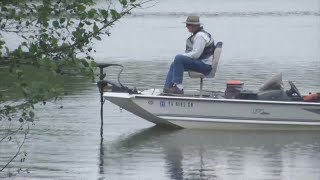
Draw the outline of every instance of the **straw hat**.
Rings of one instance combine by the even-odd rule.
[[[199,16],[191,15],[192,16],[188,16],[186,21],[183,23],[194,25],[200,25],[203,23],[200,23],[200,22],[199,18],[200,20]]]

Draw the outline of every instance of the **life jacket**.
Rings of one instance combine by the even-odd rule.
[[[206,45],[202,53],[198,59],[204,59],[208,58],[212,55],[213,55],[215,48],[215,44],[213,40],[211,38],[211,34],[202,29],[204,28],[202,27],[197,31],[195,32],[187,39],[186,44],[186,48],[185,52],[187,53],[192,51],[194,38],[195,36],[198,32],[202,32],[206,34],[207,34],[210,39],[209,41]]]

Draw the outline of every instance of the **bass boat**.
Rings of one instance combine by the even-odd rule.
[[[227,83],[227,87],[225,91],[206,91],[202,90],[202,82],[203,76],[200,76],[200,91],[184,91],[184,94],[165,94],[159,89],[151,89],[140,91],[123,86],[119,80],[119,73],[117,83],[112,82],[104,79],[103,68],[114,65],[121,66],[116,64],[99,64],[100,72],[100,80],[98,83],[101,95],[101,103],[107,100],[120,107],[140,117],[157,125],[176,128],[220,129],[237,130],[251,129],[254,130],[320,130],[320,93],[316,93],[303,96],[293,82],[289,81],[291,89],[285,90],[282,81],[282,74],[277,74],[263,84],[259,90],[253,91],[243,89],[243,83],[240,81],[231,81]],[[190,77],[193,77],[189,72]]]

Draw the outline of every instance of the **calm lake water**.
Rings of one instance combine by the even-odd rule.
[[[144,179],[148,180],[215,179],[253,180],[260,179],[276,180],[280,179],[287,180],[320,180],[320,132],[268,131],[263,132],[253,131],[234,131],[182,130],[168,130],[155,127],[150,123],[108,102],[104,105],[104,141],[100,145],[100,107],[98,90],[95,84],[89,82],[77,83],[65,84],[69,94],[55,104],[50,103],[45,106],[38,105],[36,123],[32,128],[24,149],[29,153],[25,162],[14,164],[20,167],[29,169],[30,173],[19,174],[11,179]],[[189,35],[183,23],[189,13],[199,14],[206,30],[211,32],[216,41],[224,41],[221,59],[215,79],[205,80],[205,89],[224,90],[227,80],[236,79],[244,81],[246,89],[257,89],[269,78],[276,73],[282,72],[284,83],[291,79],[303,94],[320,91],[320,0],[272,0],[268,1],[256,0],[227,0],[223,1],[213,0],[161,0],[155,6],[142,10],[138,10],[130,17],[124,19],[113,28],[111,37],[95,43],[97,51],[94,55],[98,62],[109,62],[122,64],[125,68],[120,80],[124,85],[140,89],[153,87],[162,88],[169,65],[176,54],[184,51],[185,39]],[[192,80],[185,75],[184,85],[186,89],[197,89],[199,85],[198,80]],[[117,68],[112,68],[106,72],[109,79],[116,79]],[[6,154],[11,150],[0,145],[0,154]],[[6,160],[0,155],[0,164]]]

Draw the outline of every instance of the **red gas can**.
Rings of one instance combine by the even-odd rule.
[[[238,80],[231,80],[227,82],[226,87],[225,94],[225,98],[232,99],[238,98],[240,94],[240,93],[243,89],[243,87],[244,83],[242,81]]]

